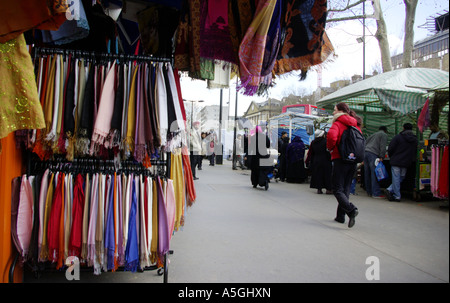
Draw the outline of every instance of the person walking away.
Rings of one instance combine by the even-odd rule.
[[[311,174],[310,188],[316,188],[318,194],[323,194],[322,189],[325,188],[327,194],[332,194],[332,185],[331,181],[332,173],[332,166],[331,157],[330,153],[326,150],[326,135],[325,131],[319,129],[315,131],[315,139],[311,143],[310,148],[308,153],[309,163],[309,167]]]
[[[199,179],[196,176],[196,167],[200,159],[202,150],[201,137],[199,130],[200,126],[200,122],[194,122],[193,124],[193,128],[191,129],[190,140],[190,156],[191,168],[194,181]]]
[[[209,141],[209,147],[208,145],[209,152],[209,156],[210,166],[214,166],[215,164],[215,150],[217,142],[217,137],[213,129],[212,128],[208,136],[210,140]]]
[[[412,130],[412,123],[405,123],[403,126],[403,131],[396,135],[391,141],[388,147],[388,153],[390,160],[392,179],[392,184],[387,188],[386,193],[388,200],[391,201],[400,202],[401,196],[400,188],[402,183],[405,178],[407,172],[407,168],[415,161],[417,149],[418,141]]]
[[[290,183],[303,183],[307,176],[304,164],[305,146],[303,142],[299,136],[295,136],[292,140],[288,145],[286,149],[286,181]]]
[[[263,131],[262,126],[256,126],[254,134],[250,135],[249,142],[249,148],[247,157],[249,158],[249,163],[251,171],[251,182],[254,189],[258,186],[264,186],[267,191],[269,182],[268,175],[272,169],[272,166],[265,165],[264,160],[270,157],[268,150],[270,147],[270,140]]]
[[[338,203],[337,212],[335,220],[340,223],[345,223],[345,216],[346,214],[349,218],[348,228],[354,227],[355,222],[355,218],[358,214],[358,210],[356,206],[349,201],[350,188],[354,174],[356,170],[356,163],[348,163],[343,161],[339,152],[339,146],[343,132],[350,126],[354,126],[360,131],[361,131],[357,124],[357,119],[361,120],[354,111],[350,110],[349,106],[346,103],[342,102],[335,105],[333,113],[333,117],[332,124],[327,135],[327,149],[331,154],[331,159],[333,164],[332,173],[332,181],[333,193],[335,196]]]
[[[387,140],[388,140],[387,130],[386,126],[380,126],[379,131],[373,134],[366,139],[366,145],[364,157],[364,170],[365,188],[368,195],[374,198],[385,198],[385,196],[381,194],[380,186],[377,179],[375,172],[376,165],[375,164],[375,160],[383,161],[386,153]]]
[[[287,132],[283,131],[281,134],[281,136],[278,141],[278,151],[279,155],[278,159],[279,163],[278,174],[277,178],[281,179],[279,180],[283,182],[284,182],[286,177],[286,150],[289,143],[289,138]]]

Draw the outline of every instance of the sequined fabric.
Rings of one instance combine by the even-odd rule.
[[[20,36],[5,43],[0,43],[0,138],[4,138],[11,132],[21,129],[40,129],[45,127],[43,111],[39,99],[34,74],[34,70],[30,55],[27,50],[24,35]]]

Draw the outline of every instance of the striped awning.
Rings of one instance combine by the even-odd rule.
[[[446,83],[448,88],[449,73],[441,70],[424,68],[407,68],[384,73],[369,78],[343,88],[333,93],[326,96],[317,102],[317,105],[331,111],[336,103],[345,102],[355,111],[376,112],[384,112],[393,117],[399,117],[414,112],[423,106],[426,101],[426,95],[430,90]]]

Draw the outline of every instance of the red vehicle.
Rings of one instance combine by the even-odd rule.
[[[295,104],[293,105],[289,105],[283,106],[282,111],[282,113],[290,112],[297,113],[313,115],[318,116],[329,116],[328,112],[324,109],[319,109],[317,106],[309,104]]]

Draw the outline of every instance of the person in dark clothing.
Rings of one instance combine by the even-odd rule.
[[[286,173],[286,150],[289,143],[289,138],[286,131],[285,133],[284,130],[281,134],[281,136],[278,141],[278,151],[279,155],[278,160],[278,173],[277,178],[278,178],[283,182],[285,181]]]
[[[331,157],[330,153],[326,150],[326,133],[322,130],[316,130],[315,134],[315,138],[311,143],[308,155],[309,161],[309,167],[311,171],[311,175],[310,188],[316,188],[318,194],[323,194],[322,189],[325,188],[327,194],[331,194],[332,192],[331,175],[332,177],[332,166]]]
[[[304,164],[305,146],[303,142],[299,136],[295,136],[292,140],[288,145],[286,149],[286,181],[290,183],[303,183],[307,176],[306,171]]]
[[[254,134],[250,136],[249,141],[249,151],[248,157],[250,161],[251,177],[251,182],[254,189],[258,186],[264,186],[267,191],[269,184],[268,174],[272,171],[272,166],[268,165],[267,160],[270,156],[268,153],[268,149],[270,148],[270,141],[266,134],[263,131],[261,126],[257,126]]]
[[[412,123],[405,123],[403,126],[403,131],[401,132],[392,139],[388,147],[388,154],[390,159],[392,178],[392,184],[387,189],[386,193],[389,201],[393,201],[400,202],[401,197],[400,188],[400,184],[405,178],[407,172],[407,168],[415,161],[417,149],[418,141],[412,130]]]

